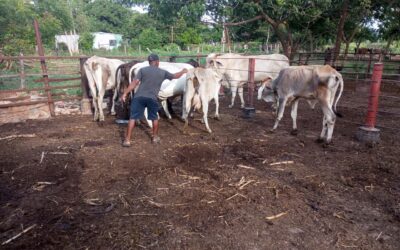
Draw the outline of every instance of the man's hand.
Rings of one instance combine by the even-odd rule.
[[[123,103],[125,103],[126,99],[126,94],[125,93],[120,97],[122,98],[120,98]]]

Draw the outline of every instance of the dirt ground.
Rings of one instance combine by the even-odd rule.
[[[240,108],[227,109],[228,97],[221,99],[221,121],[209,119],[213,134],[208,134],[203,125],[196,119],[192,121],[188,134],[182,134],[183,123],[176,118],[170,122],[163,118],[160,123],[161,145],[150,144],[149,129],[142,125],[134,131],[134,143],[131,148],[121,148],[121,142],[126,126],[116,124],[113,117],[107,116],[104,127],[100,127],[87,116],[61,116],[45,121],[30,121],[0,126],[0,241],[2,249],[348,249],[400,249],[400,136],[398,132],[383,129],[381,134],[382,142],[374,146],[367,146],[356,141],[354,136],[358,126],[339,119],[336,124],[332,145],[324,147],[314,141],[321,131],[322,113],[319,109],[310,110],[304,101],[300,103],[298,120],[299,132],[297,136],[290,135],[291,121],[288,109],[277,133],[268,132],[274,123],[270,107],[264,103],[257,103],[257,113],[253,119],[243,119]],[[341,107],[342,115],[363,121],[363,115],[355,109]],[[388,123],[398,127],[398,117]],[[12,135],[31,135],[27,137],[4,138]],[[351,101],[348,95],[345,104]]]

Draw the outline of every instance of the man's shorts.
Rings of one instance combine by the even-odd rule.
[[[132,119],[136,120],[144,118],[144,111],[146,107],[147,109],[148,115],[147,119],[150,120],[158,120],[158,113],[159,106],[157,101],[151,98],[145,97],[134,97],[131,103],[131,108],[130,119]]]

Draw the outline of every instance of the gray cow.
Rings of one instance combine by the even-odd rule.
[[[279,122],[283,116],[285,105],[288,104],[292,106],[291,116],[293,120],[293,134],[297,134],[297,123],[296,125],[298,102],[300,98],[306,99],[312,107],[318,102],[321,106],[324,115],[323,120],[323,127],[318,141],[331,142],[336,116],[340,116],[336,111],[336,106],[343,92],[343,80],[342,75],[329,65],[311,65],[309,66],[292,66],[285,69],[281,70],[277,79],[272,82],[272,87],[263,89],[262,99],[268,102],[276,101],[277,107],[277,114],[275,123],[272,130],[273,131],[277,129]],[[335,98],[338,87],[340,87],[340,91],[335,102]]]

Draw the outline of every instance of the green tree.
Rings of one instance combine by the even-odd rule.
[[[177,36],[177,43],[181,45],[182,46],[192,44],[198,44],[202,42],[202,38],[198,32],[193,28],[187,28],[184,32]]]
[[[60,34],[61,31],[62,33],[62,24],[60,20],[54,17],[51,13],[45,12],[38,20],[40,29],[41,37],[43,44],[44,44],[50,47],[54,47],[51,45],[54,45],[55,35]]]
[[[90,31],[98,32],[96,31],[115,33],[122,33],[126,23],[128,23],[129,18],[132,13],[130,10],[118,4],[108,0],[99,0],[88,3],[85,8],[85,12],[89,17],[90,27]]]
[[[24,53],[24,54],[33,52],[34,49],[35,39],[33,28],[33,20],[35,16],[35,13],[33,9],[33,5],[28,2],[30,1],[18,0],[2,0],[0,3],[0,48],[2,48],[4,54],[13,55],[18,55],[20,51]]]
[[[150,28],[143,30],[139,36],[138,43],[145,48],[149,48],[150,50],[155,49],[161,47],[162,41],[162,36],[153,28]]]
[[[81,33],[79,39],[79,45],[80,49],[84,51],[88,51],[92,50],[93,46],[94,37],[91,33],[87,32],[83,32],[85,33]]]
[[[330,6],[331,0],[304,1],[292,0],[273,0],[257,1],[259,0],[247,1],[243,0],[238,2],[238,4],[232,11],[231,23],[226,23],[227,27],[246,25],[249,23],[262,21],[271,26],[275,34],[282,45],[283,49],[285,55],[292,59],[300,45],[309,35],[310,27],[320,19],[322,15]],[[233,20],[237,20],[236,17],[240,17],[243,21],[236,22],[232,22]]]
[[[379,22],[379,33],[381,37],[387,41],[386,50],[389,50],[390,46],[394,40],[400,40],[400,2],[392,0],[382,0],[375,3],[374,8],[374,15],[375,19]]]

